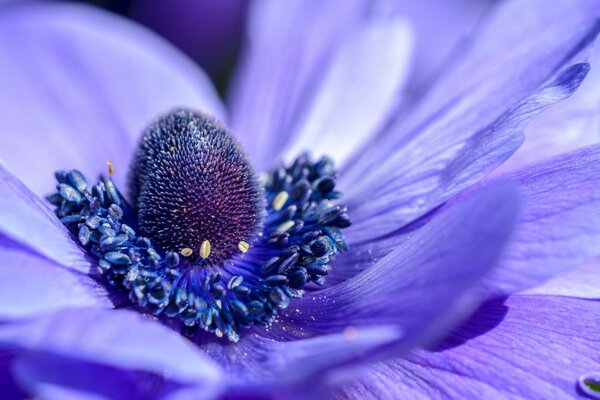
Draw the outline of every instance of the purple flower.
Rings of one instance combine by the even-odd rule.
[[[600,247],[598,147],[586,148],[508,175],[484,179],[521,146],[525,125],[538,113],[575,92],[590,68],[585,56],[598,33],[595,1],[507,2],[498,7],[436,83],[409,109],[398,110],[410,72],[411,32],[406,22],[363,0],[348,2],[257,2],[251,9],[246,50],[230,95],[230,107],[223,106],[205,76],[190,61],[153,34],[126,21],[86,7],[69,4],[36,5],[0,13],[1,84],[0,189],[0,291],[2,392],[6,397],[75,398],[175,398],[316,396],[352,377],[370,363],[380,361],[362,380],[335,395],[389,397],[541,397],[575,396],[578,378],[596,368],[598,303],[544,293],[509,296],[594,258]],[[115,188],[127,188],[125,176],[135,155],[133,179],[141,178],[136,205],[151,214],[185,193],[161,177],[180,171],[191,174],[190,183],[205,178],[189,170],[194,155],[228,154],[214,188],[231,179],[226,164],[244,172],[246,203],[259,208],[250,167],[232,138],[208,114],[226,122],[243,146],[255,171],[271,171],[308,148],[315,156],[328,155],[340,166],[336,175],[328,164],[301,162],[266,179],[265,227],[292,196],[289,184],[309,179],[318,206],[328,192],[310,177],[334,179],[354,224],[343,231],[350,249],[337,255],[322,287],[303,286],[304,296],[293,299],[289,287],[262,302],[267,308],[285,303],[270,327],[241,328],[247,316],[215,314],[226,329],[236,326],[237,344],[199,330],[188,339],[179,333],[185,319],[160,307],[168,293],[122,284],[132,270],[110,241],[89,247],[85,231],[75,238],[65,227],[80,203],[85,218],[101,215],[111,228],[122,227],[126,242],[130,233],[119,221],[127,207],[107,179],[94,193],[78,174],[57,174],[61,187],[58,220],[43,197],[53,191],[52,171],[75,168],[92,178],[104,172],[106,159],[113,161]],[[212,252],[220,242],[195,242],[193,263],[221,255],[224,261],[255,260],[261,232],[244,255]],[[142,282],[164,283],[176,262],[166,251]],[[182,232],[165,224],[172,236],[154,232],[152,240],[184,260],[190,256],[171,239]],[[335,207],[315,220],[302,215],[302,224],[318,224],[324,233],[346,211]],[[140,133],[161,115],[180,107],[202,111],[204,116],[173,114],[152,127],[136,153]],[[225,228],[227,239],[241,232],[251,237],[257,225],[236,223],[233,231],[218,217],[210,229]],[[153,266],[147,244],[126,246],[131,260],[144,257],[144,266]],[[120,294],[140,292],[152,306],[141,310]],[[166,146],[177,129],[197,138],[195,142]],[[253,263],[246,272],[231,273],[227,264],[222,273],[249,279],[260,274]],[[194,153],[208,141],[206,132],[221,137],[208,152]],[[218,215],[222,210],[201,204],[200,214]],[[294,251],[310,254],[333,248],[329,245]],[[345,247],[342,236],[326,233],[338,248]],[[211,321],[202,325],[209,332],[225,332]],[[283,199],[275,191],[278,174],[283,178]],[[190,322],[201,326],[198,305]],[[111,275],[117,265],[126,265],[124,272]],[[194,195],[204,186],[190,185]],[[189,297],[182,311],[192,309]]]

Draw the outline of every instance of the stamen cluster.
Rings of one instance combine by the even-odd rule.
[[[287,308],[292,297],[301,297],[308,285],[322,285],[329,271],[332,259],[338,251],[347,249],[347,244],[341,229],[351,225],[345,206],[333,204],[342,195],[335,190],[336,172],[331,161],[325,157],[313,163],[307,155],[301,155],[289,166],[276,169],[263,179],[265,214],[261,231],[251,243],[244,241],[238,242],[236,255],[225,263],[206,262],[211,258],[211,243],[205,239],[200,246],[199,255],[187,248],[174,252],[153,244],[151,239],[137,234],[136,230],[140,223],[136,210],[127,203],[111,179],[103,176],[93,187],[79,171],[57,172],[57,192],[48,198],[59,218],[98,261],[99,269],[109,284],[125,292],[133,303],[145,311],[175,319],[186,334],[192,335],[200,329],[235,342],[239,339],[240,330],[255,325],[266,327],[271,325],[280,309]]]

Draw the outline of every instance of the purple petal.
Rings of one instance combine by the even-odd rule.
[[[472,289],[491,268],[516,220],[517,196],[512,185],[502,184],[449,210],[418,233],[407,243],[368,271],[336,287],[306,295],[280,314],[278,322],[267,330],[256,331],[244,336],[234,347],[219,342],[202,344],[202,349],[230,373],[228,392],[273,394],[292,395],[299,390],[311,390],[309,398],[341,374],[356,374],[356,370],[368,362],[401,350],[440,334],[459,319],[473,306]],[[310,388],[305,387],[305,381],[313,382]]]
[[[283,342],[253,334],[244,336],[239,342],[232,346],[219,342],[206,344],[201,346],[208,356],[218,361],[228,374],[226,391],[234,397],[238,396],[287,398],[297,398],[299,389],[306,398],[314,398],[343,370],[352,369],[365,364],[369,357],[373,357],[376,350],[401,340],[403,334],[395,327],[386,326],[382,327],[352,329],[340,334],[324,335],[307,339]],[[306,382],[311,382],[310,388],[306,386]]]
[[[504,304],[500,301],[486,303],[471,320],[442,343],[438,352],[417,351],[406,360],[399,359],[379,364],[360,380],[340,391],[332,398],[362,398],[371,396],[377,398],[490,398],[569,399],[581,396],[577,383],[578,378],[582,375],[598,369],[599,359],[597,349],[600,333],[596,327],[600,316],[600,303],[592,301],[549,296],[514,296]]]
[[[600,146],[593,146],[507,176],[506,179],[517,181],[521,185],[524,198],[524,206],[521,222],[498,269],[494,271],[488,282],[488,289],[493,293],[507,294],[535,286],[544,280],[581,265],[600,254],[600,182]]]
[[[273,157],[280,154],[280,150],[290,134],[294,119],[301,108],[329,56],[360,23],[365,16],[369,2],[362,0],[318,2],[309,2],[297,0],[283,2],[268,0],[254,2],[249,16],[246,51],[241,60],[241,67],[234,81],[230,98],[232,105],[231,125],[235,133],[239,134],[243,145],[259,170],[272,166]]]
[[[221,373],[218,367],[203,355],[199,349],[180,335],[156,322],[146,319],[136,312],[79,308],[62,311],[35,319],[0,326],[0,343],[2,347],[18,351],[22,357],[30,357],[20,372],[20,381],[32,384],[27,389],[32,391],[45,390],[46,386],[35,378],[41,377],[56,386],[70,386],[77,381],[79,370],[66,368],[63,372],[57,367],[92,364],[87,367],[108,374],[114,374],[114,369],[132,372],[151,374],[179,385],[203,389],[204,393],[213,394],[220,386]],[[96,385],[88,380],[78,382],[86,385],[89,391],[101,391],[108,381],[108,376],[97,376]],[[86,378],[88,369],[81,371],[81,378]]]
[[[321,82],[315,90],[315,94],[294,128],[295,135],[291,137],[285,151],[286,158],[291,160],[304,151],[310,151],[314,156],[328,155],[339,165],[357,149],[362,148],[375,134],[379,132],[399,103],[401,92],[408,80],[413,45],[412,32],[405,20],[384,16],[372,16],[367,22],[348,37],[332,57],[331,64],[325,69]]]
[[[539,286],[520,293],[527,294],[550,295],[575,297],[579,298],[600,300],[600,260],[595,259],[575,269],[548,281]]]
[[[504,114],[489,126],[461,144],[460,149],[452,148],[452,154],[441,155],[447,160],[439,160],[439,153],[428,159],[420,160],[420,164],[412,164],[408,158],[401,166],[396,165],[397,171],[378,172],[370,178],[371,184],[355,185],[352,187],[367,188],[371,191],[358,194],[349,192],[348,206],[352,209],[353,226],[348,229],[347,235],[351,244],[369,241],[398,230],[408,223],[425,214],[462,190],[486,176],[492,170],[506,160],[522,143],[522,131],[531,116],[575,90],[589,69],[589,64],[576,64],[562,73],[551,83]],[[418,150],[411,144],[408,148],[421,153],[426,157],[433,145],[420,142]],[[378,229],[368,229],[376,225]],[[398,153],[406,154],[404,149]]]
[[[349,326],[397,325],[404,332],[403,343],[424,340],[431,334],[438,334],[445,324],[454,322],[466,310],[465,299],[473,294],[472,290],[491,269],[499,257],[516,222],[519,205],[518,193],[513,185],[501,184],[477,196],[471,197],[442,213],[395,250],[372,267],[340,284],[308,295],[297,301],[293,307],[297,311],[287,311],[280,318],[280,323],[271,328],[269,334],[274,337],[307,336],[318,334],[340,332]]]
[[[449,59],[457,50],[465,45],[465,39],[493,4],[494,0],[457,0],[453,1],[437,0],[422,0],[418,2],[402,1],[390,2],[396,13],[408,19],[414,28],[415,34],[415,39],[418,44],[415,49],[414,70],[409,83],[411,91],[421,95],[423,89],[430,85],[439,73],[444,70]]]
[[[45,195],[54,187],[52,173],[59,169],[79,168],[91,178],[106,170],[105,160],[109,159],[116,165],[116,180],[122,183],[138,136],[147,125],[160,114],[179,106],[192,107],[223,117],[223,109],[206,76],[189,60],[156,35],[122,18],[95,8],[81,5],[52,3],[18,7],[3,12],[0,17],[0,85],[3,89],[0,95],[0,117],[4,131],[0,138],[0,157],[36,194]]]
[[[533,116],[550,105],[568,96],[578,87],[590,66],[580,62],[599,30],[589,11],[574,7],[571,1],[558,1],[547,7],[537,1],[528,2],[526,7],[545,8],[543,13],[525,11],[519,1],[510,1],[503,4],[477,39],[464,61],[418,104],[409,117],[400,120],[378,140],[362,151],[347,171],[342,171],[340,184],[346,193],[355,224],[348,236],[355,242],[370,240],[394,231],[440,204],[451,196],[486,175],[508,158],[522,144],[524,127]],[[523,20],[531,14],[537,15],[535,21]],[[506,26],[524,28],[524,32]],[[368,228],[375,224],[378,230]]]
[[[14,374],[21,387],[26,388],[31,395],[48,400],[95,400],[99,398],[116,400],[125,399],[151,399],[156,398],[172,400],[179,399],[214,399],[219,386],[202,388],[171,381],[167,377],[145,372],[121,369],[91,362],[86,362],[79,359],[34,352],[25,354],[17,358],[13,367]]]
[[[7,400],[20,400],[27,398],[27,394],[23,392],[21,388],[16,383],[11,374],[11,370],[15,356],[14,352],[4,350],[0,350],[0,393],[2,393],[2,397]]]
[[[532,121],[525,131],[526,139],[523,146],[498,170],[494,174],[517,170],[542,160],[589,145],[600,143],[600,115],[597,111],[600,103],[600,47],[595,47],[590,61],[593,67],[576,93],[550,109],[543,112]]]
[[[96,307],[111,308],[112,306],[103,288],[87,275],[74,272],[38,255],[34,254],[4,237],[0,236],[0,320],[5,320],[58,310],[67,307]]]
[[[28,189],[0,163],[0,234],[24,245],[33,251],[60,265],[85,273],[89,272],[92,265],[81,248],[77,246],[64,226],[49,209],[46,204]]]

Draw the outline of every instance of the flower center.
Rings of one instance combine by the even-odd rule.
[[[350,219],[345,206],[334,204],[342,194],[335,190],[336,172],[332,162],[326,156],[313,163],[308,155],[301,155],[290,165],[278,168],[266,175],[261,185],[236,141],[214,119],[188,111],[176,111],[160,119],[147,130],[134,157],[129,178],[129,185],[133,206],[127,203],[110,177],[102,177],[92,186],[78,170],[56,172],[57,192],[47,197],[61,221],[98,262],[99,271],[110,285],[128,294],[129,299],[142,311],[171,319],[186,335],[192,335],[200,329],[236,342],[242,328],[271,326],[279,310],[287,307],[292,298],[303,296],[305,287],[323,284],[336,252],[346,250],[347,244],[341,229],[350,226]],[[109,176],[113,167],[109,162]]]
[[[235,139],[216,120],[201,114],[183,110],[171,113],[160,119],[148,128],[141,141],[130,170],[129,185],[132,200],[137,212],[139,231],[165,250],[189,255],[192,262],[204,257],[208,265],[221,266],[239,252],[239,247],[254,241],[264,212],[264,193],[246,156]]]

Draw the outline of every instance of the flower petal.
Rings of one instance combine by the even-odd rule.
[[[230,373],[228,393],[254,393],[285,396],[293,395],[298,389],[309,390],[308,397],[315,396],[341,374],[356,374],[356,370],[367,363],[409,348],[417,343],[423,343],[444,332],[450,324],[455,323],[473,306],[472,289],[491,268],[515,222],[518,197],[513,185],[501,184],[494,188],[453,208],[419,232],[407,243],[368,271],[336,287],[309,294],[298,300],[288,309],[281,312],[276,323],[267,330],[256,330],[246,335],[234,346],[217,342],[201,343],[202,349]],[[311,389],[304,386],[307,381],[311,381]]]
[[[94,7],[65,3],[53,3],[10,8],[0,15],[0,57],[3,61],[0,67],[0,116],[3,132],[0,136],[0,157],[37,195],[46,195],[53,187],[52,173],[59,169],[79,168],[91,178],[106,170],[105,160],[111,159],[116,167],[116,178],[119,184],[124,180],[129,160],[140,133],[157,116],[175,107],[185,106],[199,109],[223,117],[223,109],[206,76],[188,59],[156,35],[122,18]]]
[[[89,276],[66,269],[38,255],[32,253],[18,244],[0,235],[0,321],[58,310],[65,307],[92,307],[113,308],[104,289]]]
[[[293,341],[279,341],[253,334],[244,336],[238,343],[232,346],[221,342],[209,343],[202,346],[207,355],[220,363],[224,370],[228,371],[227,387],[226,391],[234,397],[243,397],[247,396],[261,398],[296,398],[300,389],[306,398],[316,398],[331,381],[342,370],[362,365],[371,357],[375,356],[374,352],[381,348],[401,340],[403,335],[396,327],[382,326],[378,327],[354,329],[346,332]],[[306,387],[306,382],[311,382],[310,387]]]
[[[519,182],[522,188],[524,204],[521,222],[509,245],[500,265],[489,278],[487,282],[488,288],[493,294],[508,294],[538,285],[543,281],[580,265],[600,255],[600,146],[593,146],[560,157],[525,170],[506,176],[507,179]]]
[[[40,375],[56,386],[69,386],[78,381],[69,371],[78,375],[78,369],[67,369],[64,373],[56,367],[91,364],[94,370],[109,374],[114,373],[114,369],[155,375],[179,385],[202,388],[208,393],[214,393],[219,387],[221,380],[221,373],[218,367],[203,355],[198,348],[178,334],[154,321],[147,320],[138,313],[124,310],[107,310],[84,308],[71,308],[34,319],[11,323],[0,326],[0,346],[18,352],[23,357],[31,357],[22,373]],[[87,390],[103,392],[101,386],[108,384],[107,376],[97,376],[96,387],[91,381],[78,382],[88,385]],[[32,378],[30,390],[44,390],[44,385]],[[45,373],[34,363],[41,362]],[[22,375],[20,381],[27,380]]]
[[[492,268],[499,257],[517,220],[519,200],[515,186],[508,184],[500,184],[450,208],[417,232],[395,250],[372,267],[342,283],[306,296],[295,303],[295,311],[284,312],[279,322],[268,332],[271,337],[309,336],[317,334],[340,332],[349,326],[358,327],[388,324],[397,325],[405,334],[403,341],[422,341],[430,334],[438,334],[445,324],[454,322],[465,310],[465,299],[471,301],[472,290]]]
[[[589,145],[600,143],[600,115],[597,111],[600,105],[600,47],[596,46],[589,61],[593,67],[577,92],[572,96],[534,118],[525,131],[526,140],[521,148],[498,170],[494,174],[517,170],[542,160]]]
[[[342,165],[345,159],[366,143],[379,132],[396,109],[408,79],[413,44],[412,31],[404,19],[375,16],[369,19],[362,27],[348,37],[333,56],[330,64],[325,70],[320,84],[297,125],[285,151],[286,157],[289,161],[304,151],[310,151],[314,156],[326,155],[333,159],[338,165]]]
[[[3,398],[9,400],[21,400],[27,398],[27,394],[22,391],[11,376],[11,369],[15,356],[14,352],[4,350],[0,350],[0,393],[2,393]]]
[[[434,208],[456,193],[485,176],[509,157],[522,144],[524,127],[534,115],[554,103],[569,96],[579,85],[589,69],[588,64],[580,63],[600,29],[589,10],[576,6],[570,1],[556,1],[548,8],[541,0],[527,2],[527,6],[545,10],[526,12],[519,1],[504,2],[458,67],[418,104],[409,117],[400,120],[359,155],[340,176],[340,186],[346,192],[348,207],[352,209],[354,224],[348,233],[349,239],[357,242],[375,239],[398,229]],[[522,20],[530,15],[537,15],[534,21]],[[513,27],[523,27],[523,32]],[[368,229],[377,224],[378,229]]]
[[[597,322],[600,317],[600,303],[594,301],[548,296],[512,296],[504,305],[502,301],[487,302],[471,320],[442,343],[438,351],[417,351],[406,360],[399,359],[379,364],[360,380],[338,392],[333,398],[359,398],[370,397],[388,399],[401,397],[414,398],[488,398],[571,399],[582,395],[577,386],[578,378],[582,375],[598,369],[600,361],[597,350],[600,334],[597,328]]]
[[[45,203],[28,189],[0,163],[0,234],[24,245],[33,251],[53,261],[58,264],[81,272],[88,273],[92,266],[91,262],[87,259],[83,251],[72,239],[69,233],[63,225],[49,209]]]
[[[411,94],[418,96],[438,77],[439,73],[444,71],[451,56],[455,55],[456,50],[465,46],[465,38],[472,31],[494,4],[494,0],[459,0],[450,2],[442,0],[422,0],[418,2],[390,1],[395,13],[408,19],[414,28],[417,45],[415,49],[414,66],[409,85]]]
[[[575,269],[552,279],[536,287],[520,293],[521,294],[548,295],[565,296],[600,300],[600,260],[595,259]]]
[[[318,2],[309,2],[298,0],[282,2],[270,0],[262,0],[254,3],[249,16],[246,51],[241,60],[241,67],[234,80],[231,95],[231,125],[259,171],[272,166],[273,157],[279,154],[291,131],[296,114],[301,108],[318,75],[329,56],[360,23],[365,17],[369,1],[362,0]]]

